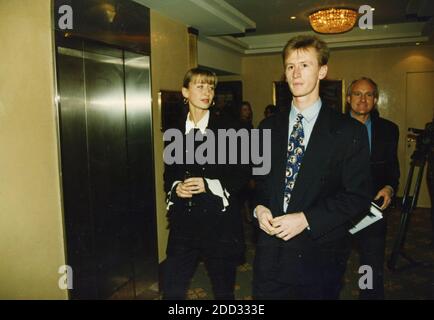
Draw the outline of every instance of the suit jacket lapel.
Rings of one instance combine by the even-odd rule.
[[[326,105],[323,104],[311,134],[307,148],[304,155],[302,164],[293,190],[291,196],[291,200],[287,211],[292,213],[292,208],[296,208],[302,205],[303,194],[308,191],[308,190],[311,185],[311,181],[321,172],[320,168],[325,164],[327,158],[326,156],[330,150],[333,142],[332,137],[333,124],[331,120],[331,112]]]
[[[218,120],[216,115],[212,112],[210,111],[209,119],[207,127],[207,129],[213,130],[215,134],[217,130],[218,130],[217,125]]]
[[[285,179],[287,160],[288,137],[289,135],[289,115],[290,109],[283,112],[277,116],[277,125],[274,129],[272,133],[272,143],[277,143],[277,151],[275,154],[276,158],[272,160],[273,166],[276,166],[276,170],[279,186],[277,190],[281,190],[282,200],[283,205],[283,198],[285,187]]]

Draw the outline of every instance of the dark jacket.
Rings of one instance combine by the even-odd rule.
[[[207,192],[193,196],[194,207],[189,211],[186,205],[187,200],[177,197],[174,187],[169,199],[175,203],[169,209],[168,214],[170,231],[167,250],[168,252],[177,245],[182,245],[204,249],[208,256],[232,256],[241,258],[244,252],[244,240],[241,215],[237,198],[237,194],[247,181],[249,174],[249,166],[238,164],[218,164],[218,149],[215,150],[216,158],[216,164],[208,164],[200,165],[195,163],[191,165],[181,164],[165,165],[164,179],[165,183],[165,190],[168,194],[173,183],[178,180],[182,181],[187,170],[192,172],[194,176],[199,176],[210,179],[218,179],[225,190],[229,191],[229,206],[224,209],[222,198],[212,194],[206,184]],[[225,129],[236,128],[236,124],[227,119],[219,118],[211,113],[207,129],[213,130],[217,149],[218,143],[217,129]],[[185,119],[179,125],[179,129],[183,134],[185,130]],[[202,142],[196,142],[196,148]],[[184,141],[182,146],[187,146]],[[239,153],[237,158],[241,159]]]
[[[306,230],[299,235],[289,241],[285,242],[275,237],[270,237],[261,231],[260,243],[301,248],[308,246],[310,242],[324,243],[337,240],[348,235],[348,228],[360,218],[370,205],[372,191],[369,166],[369,149],[366,129],[357,121],[335,111],[323,104],[312,132],[295,185],[288,208],[288,213],[304,211],[311,230]],[[260,125],[260,129],[271,129],[272,135],[272,170],[267,176],[257,176],[257,187],[258,191],[257,204],[262,204],[269,208],[274,216],[283,215],[283,202],[289,118],[289,110],[266,118]]]
[[[289,111],[282,112],[265,119],[260,125],[260,129],[271,129],[272,139],[271,153],[272,169],[268,175],[256,177],[257,197],[257,204],[261,204],[269,208],[275,217],[289,213],[304,212],[311,230],[306,229],[292,239],[285,241],[275,236],[270,236],[261,230],[258,239],[257,249],[261,254],[261,258],[257,258],[256,269],[259,275],[271,275],[279,282],[304,285],[312,283],[319,283],[321,277],[328,277],[327,273],[322,275],[322,265],[326,259],[339,259],[344,263],[349,250],[350,239],[349,228],[359,221],[369,208],[372,194],[369,164],[369,149],[366,129],[357,121],[339,113],[323,104],[313,129],[291,197],[287,212],[283,212],[284,189],[288,139]]]
[[[397,125],[390,121],[380,117],[375,113],[370,115],[372,123],[371,130],[371,152],[370,161],[373,186],[373,196],[386,185],[392,186],[396,194],[398,188],[400,173],[400,169],[397,154],[397,150],[399,138],[399,130]]]

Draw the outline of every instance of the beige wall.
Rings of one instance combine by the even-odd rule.
[[[0,38],[2,42],[0,53],[1,68],[0,77],[0,143],[1,147],[0,164],[1,171],[0,180],[0,299],[67,299],[67,292],[58,288],[58,268],[65,263],[58,163],[55,111],[53,100],[53,66],[50,17],[51,8],[49,0],[0,1]]]
[[[198,64],[202,66],[208,67],[236,74],[241,74],[241,63],[242,59],[241,54],[235,52],[230,50],[224,49],[216,45],[211,44],[205,41],[198,40]]]
[[[401,166],[402,177],[406,177],[406,171],[404,167],[405,159],[405,134],[408,128],[405,117],[406,111],[406,78],[408,72],[434,71],[434,46],[414,46],[362,49],[332,50],[329,66],[328,77],[332,79],[344,79],[346,84],[363,75],[371,77],[378,83],[380,90],[379,110],[382,116],[395,122],[400,128],[401,135],[398,154]],[[244,99],[250,101],[254,109],[254,120],[256,126],[262,118],[264,107],[272,101],[272,82],[280,80],[283,74],[283,69],[280,54],[245,57],[242,63],[242,74]]]
[[[253,120],[255,128],[263,117],[263,115],[266,105],[273,103],[272,97],[273,93],[273,81],[280,81],[283,73],[283,69],[280,54],[274,54],[272,55],[268,55],[248,56],[242,59],[243,99],[251,103],[253,110]]]
[[[158,103],[158,91],[163,90],[173,90],[180,91],[184,75],[189,67],[189,54],[187,26],[169,19],[152,10],[151,11],[151,57],[152,79],[152,98],[153,116],[155,167],[157,202],[157,221],[158,235],[159,257],[160,262],[166,258],[165,253],[168,233],[167,226],[165,196],[163,185],[163,178],[164,166],[162,154],[163,154],[163,146],[162,133],[160,129],[161,119],[161,114]]]

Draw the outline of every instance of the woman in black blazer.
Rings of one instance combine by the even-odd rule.
[[[218,129],[235,128],[235,124],[228,119],[224,119],[211,114],[208,109],[212,103],[217,79],[214,73],[198,67],[187,71],[183,82],[182,93],[189,112],[178,124],[178,134],[167,138],[167,130],[165,134],[166,147],[164,158],[166,164],[164,173],[165,187],[168,197],[169,238],[163,278],[163,299],[184,299],[191,279],[200,260],[204,260],[212,284],[215,299],[234,299],[234,288],[237,265],[242,261],[244,253],[244,243],[242,221],[236,195],[246,182],[248,177],[248,166],[223,164],[218,159]],[[211,134],[215,137],[214,149],[203,153],[207,160],[204,164],[197,156],[192,163],[186,164],[190,154],[196,155],[197,147],[208,141]],[[175,144],[182,147],[182,163],[174,163],[169,159],[172,155],[168,150],[169,145]],[[193,146],[189,146],[187,139],[200,135],[204,141],[195,141]]]

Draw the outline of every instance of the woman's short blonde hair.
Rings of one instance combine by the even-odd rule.
[[[187,89],[188,89],[190,83],[193,82],[198,82],[210,84],[216,86],[217,86],[217,78],[216,74],[212,71],[202,68],[193,68],[189,70],[188,70],[184,77],[183,83],[183,87]]]

